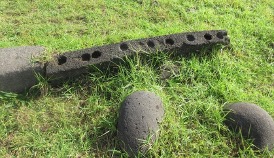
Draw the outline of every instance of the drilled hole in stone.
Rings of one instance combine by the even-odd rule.
[[[207,34],[204,35],[204,38],[207,40],[211,40],[212,39],[212,35],[207,33]]]
[[[100,51],[96,51],[92,53],[92,58],[99,58],[100,57],[102,53]]]
[[[67,62],[67,57],[65,56],[59,56],[58,59],[58,65],[61,65]]]
[[[152,41],[148,41],[147,43],[148,47],[154,48],[155,46],[154,42]]]
[[[165,40],[165,43],[169,45],[173,45],[174,44],[174,40],[170,38],[169,38]]]
[[[128,45],[126,43],[122,43],[120,46],[120,48],[122,51],[126,51],[128,49]]]
[[[139,45],[143,45],[141,46],[146,45],[142,42],[139,42]]]
[[[196,38],[192,35],[187,35],[187,40],[190,41],[194,41],[195,39]]]
[[[87,53],[84,54],[80,57],[82,57],[82,61],[89,61],[91,57],[91,55]]]
[[[222,32],[218,32],[216,36],[220,39],[223,39],[224,37],[224,33]]]

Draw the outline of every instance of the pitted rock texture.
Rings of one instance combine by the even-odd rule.
[[[164,115],[164,109],[162,101],[160,97],[151,92],[145,91],[137,91],[127,97],[123,102],[120,109],[118,123],[118,138],[121,142],[121,147],[127,151],[130,156],[135,156],[139,151],[144,154],[147,150],[147,147],[142,143],[150,137],[152,139],[149,139],[150,143],[153,143],[157,137],[157,132],[159,129],[159,124],[162,120]]]
[[[204,48],[210,48],[214,45],[219,44],[230,44],[229,38],[225,30],[211,30],[209,31],[190,32],[174,34],[149,38],[127,41],[119,43],[100,46],[85,49],[63,53],[62,55],[56,56],[53,59],[53,61],[49,62],[46,68],[46,75],[53,81],[51,82],[57,81],[78,75],[87,72],[88,65],[95,65],[103,69],[110,64],[117,61],[121,61],[124,57],[133,55],[137,52],[142,53],[153,53],[159,51],[167,51],[174,54],[179,55],[185,55],[190,53],[197,52]]]
[[[20,93],[21,92],[28,88],[29,88],[37,83],[37,79],[36,78],[35,73],[45,75],[44,65],[42,63],[38,63],[33,61],[34,58],[41,55],[44,51],[44,48],[39,46],[21,46],[23,47],[5,48],[0,49],[0,91]]]
[[[269,150],[273,149],[274,145],[274,122],[271,116],[264,110],[258,106],[254,104],[250,103],[238,102],[240,103],[229,104],[225,105],[224,110],[226,111],[230,111],[226,117],[226,119],[225,123],[230,129],[237,130],[237,132],[240,128],[244,137],[254,139],[254,144],[257,148],[262,149],[268,147]]]

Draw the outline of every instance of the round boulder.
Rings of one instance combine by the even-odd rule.
[[[271,150],[274,146],[274,122],[272,118],[265,110],[254,104],[250,103],[239,102],[239,103],[228,104],[224,106],[225,111],[231,111],[226,115],[226,119],[225,123],[229,128],[237,131],[241,130],[243,136],[247,138],[250,138],[254,140],[254,144],[257,148],[262,149],[266,148],[267,147]]]
[[[156,132],[160,129],[158,125],[162,120],[164,115],[164,109],[162,101],[160,97],[151,92],[143,91],[137,91],[130,95],[124,100],[122,104],[119,112],[118,125],[118,138],[121,143],[121,147],[131,156],[137,156],[138,152],[145,153],[148,148],[144,143],[145,142],[153,143],[157,136]]]

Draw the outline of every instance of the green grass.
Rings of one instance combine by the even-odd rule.
[[[114,156],[127,157],[125,153],[118,148],[116,134],[116,123],[120,104],[125,97],[136,90],[148,90],[156,93],[163,99],[165,110],[165,118],[160,127],[159,138],[144,157],[273,157],[274,151],[257,151],[252,148],[252,141],[241,138],[240,134],[231,132],[223,125],[224,115],[221,108],[226,102],[244,101],[256,103],[267,111],[274,118],[274,17],[274,4],[273,0],[255,1],[240,0],[230,1],[219,0],[213,1],[198,1],[160,0],[156,1],[148,0],[110,0],[76,1],[66,0],[61,2],[41,0],[33,1],[5,1],[0,1],[0,47],[7,47],[27,45],[41,45],[47,48],[46,57],[66,51],[119,42],[125,40],[135,39],[182,32],[215,29],[227,29],[231,40],[231,47],[215,48],[210,55],[194,55],[188,58],[172,58],[161,52],[154,55],[139,56],[127,60],[119,66],[119,71],[115,74],[107,70],[95,70],[87,76],[83,76],[76,81],[64,83],[60,88],[52,87],[42,78],[40,84],[23,95],[19,95],[0,92],[0,157],[110,157]],[[179,72],[164,82],[159,79],[160,67],[166,64],[174,64],[179,65]]]

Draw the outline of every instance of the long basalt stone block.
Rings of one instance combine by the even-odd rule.
[[[114,44],[107,45],[94,47],[80,50],[67,52],[60,55],[54,57],[52,61],[47,64],[46,69],[46,76],[53,80],[58,80],[79,75],[80,74],[88,72],[88,65],[105,65],[105,63],[111,63],[117,59],[121,59],[126,56],[130,56],[138,52],[153,53],[158,51],[175,52],[179,55],[183,55],[190,52],[199,51],[206,47],[211,47],[217,44],[229,44],[229,39],[225,30],[212,30],[210,31],[190,32],[184,33],[174,34],[163,36],[133,40],[128,41]]]

